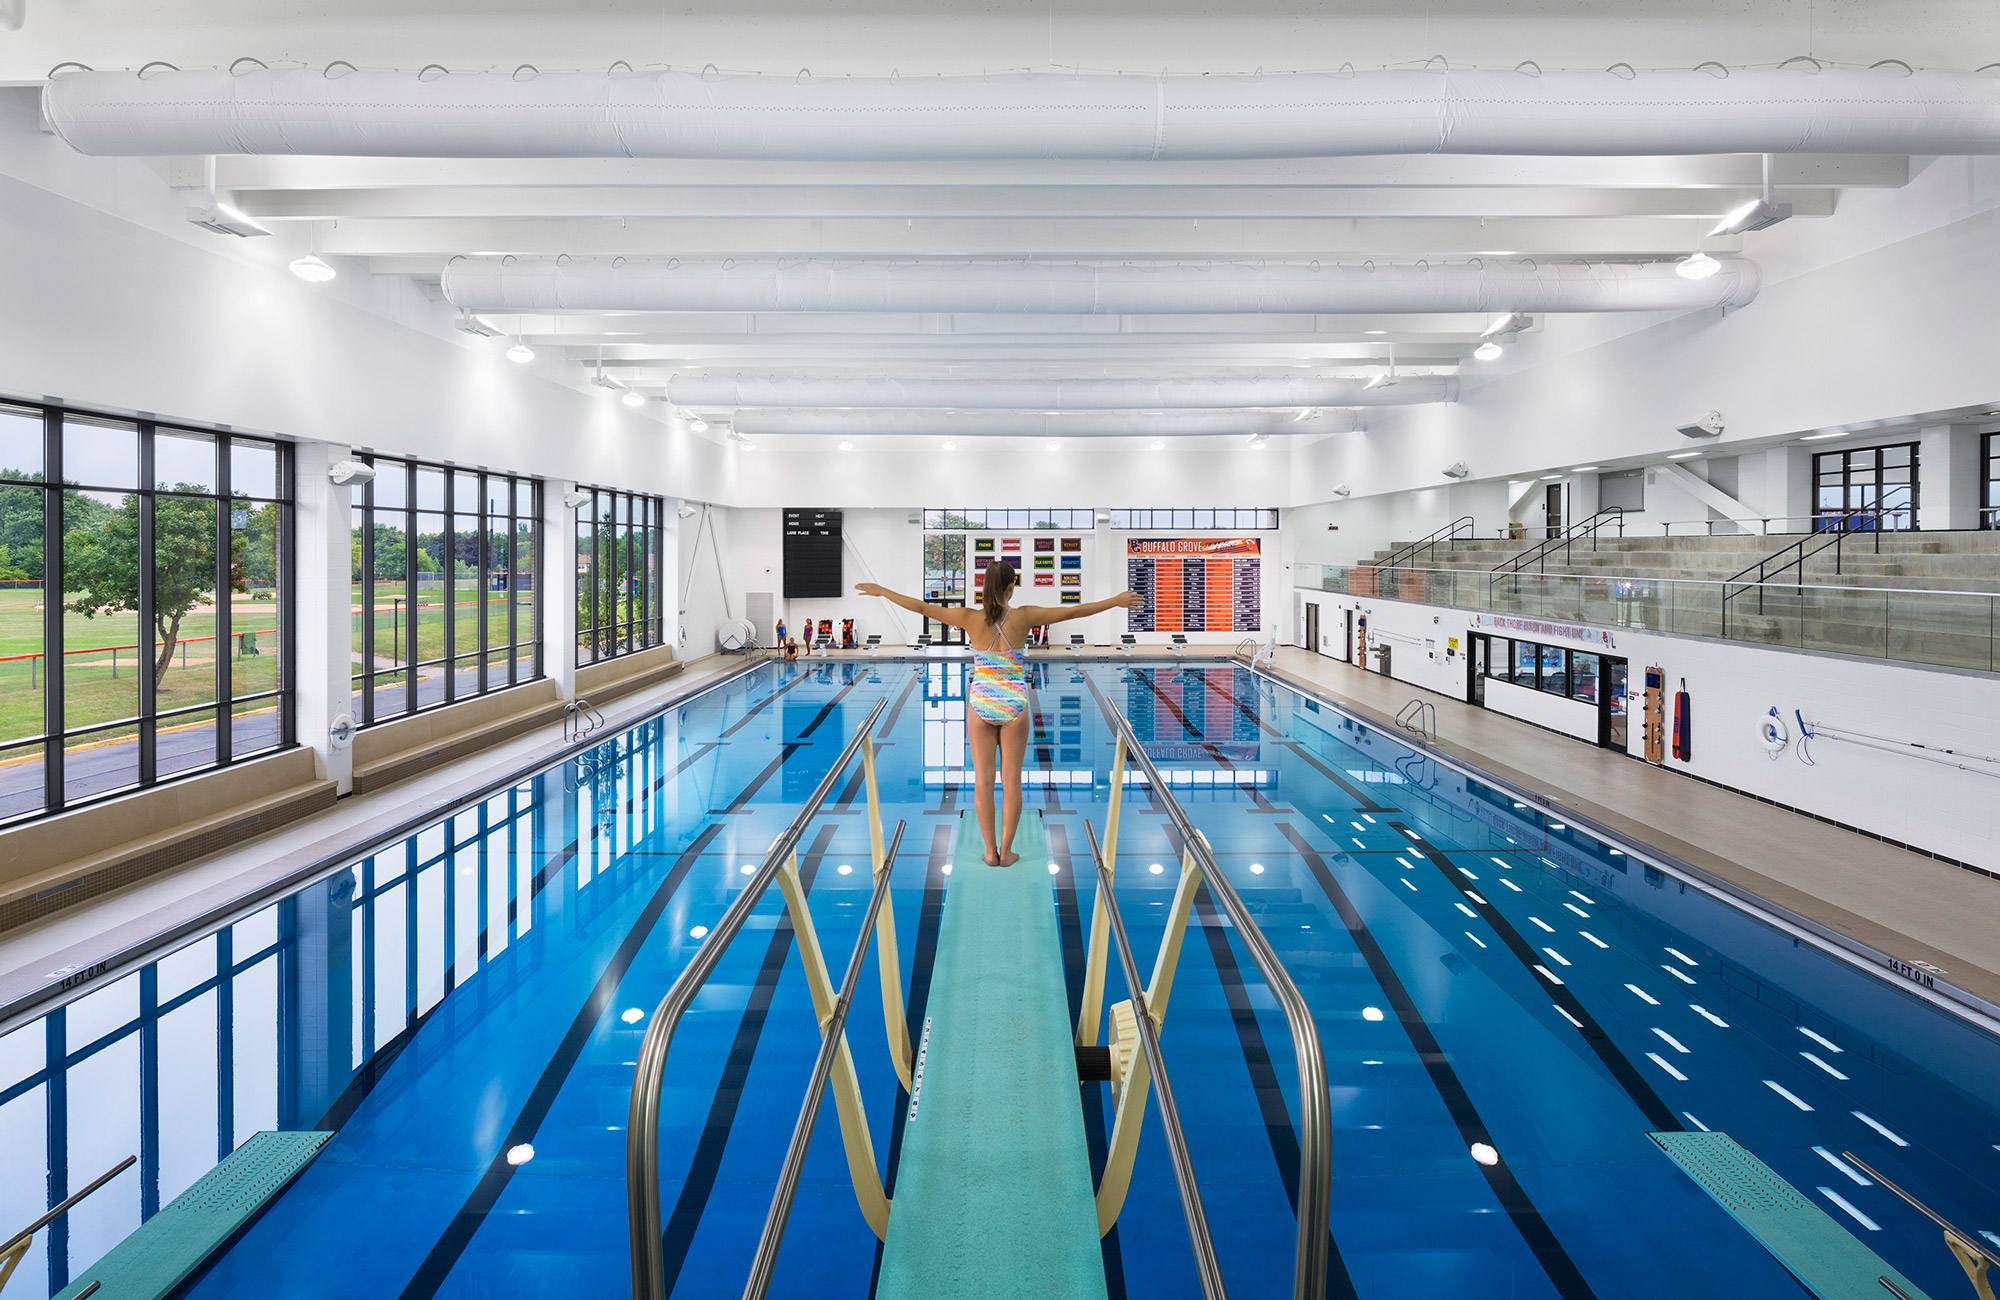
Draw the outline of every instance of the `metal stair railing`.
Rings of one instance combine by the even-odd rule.
[[[1766,584],[1779,575],[1796,569],[1799,593],[1802,600],[1806,562],[1830,549],[1834,552],[1834,574],[1842,574],[1842,547],[1848,537],[1858,531],[1872,535],[1874,553],[1880,555],[1883,517],[1902,513],[1898,509],[1879,512],[1859,512],[1825,516],[1819,522],[1821,526],[1792,544],[1723,580],[1721,607],[1721,634],[1728,636],[1730,603],[1754,589],[1757,593],[1758,613],[1763,614]]]
[[[1532,563],[1537,573],[1545,573],[1549,556],[1560,550],[1565,564],[1569,563],[1576,543],[1588,539],[1592,551],[1597,550],[1597,542],[1602,530],[1615,524],[1620,538],[1624,537],[1624,522],[1625,508],[1614,506],[1605,508],[1588,517],[1569,526],[1553,537],[1493,567],[1493,583],[1497,584],[1502,575],[1523,573]]]
[[[1372,563],[1372,567],[1383,568],[1398,567],[1412,563],[1421,555],[1431,553],[1442,543],[1455,540],[1462,536],[1476,537],[1476,523],[1471,515],[1457,518],[1423,538],[1398,548],[1385,558]]]
[[[1124,1186],[1113,1182],[1115,1168],[1129,1178],[1131,1155],[1139,1130],[1136,1111],[1146,1080],[1139,1067],[1153,1073],[1147,1032],[1138,1025],[1142,1005],[1156,1033],[1164,1011],[1165,998],[1196,891],[1205,882],[1254,961],[1284,1015],[1292,1039],[1299,1080],[1300,1146],[1293,1300],[1323,1300],[1326,1285],[1330,1204],[1330,1106],[1324,1057],[1311,1010],[1241,898],[1220,869],[1210,847],[1139,742],[1128,720],[1114,705],[1100,701],[1115,734],[1113,776],[1102,848],[1091,831],[1093,854],[1099,865],[1099,884],[1087,946],[1086,967],[1076,1038],[1078,1046],[1095,1046],[1101,1014],[1107,943],[1113,929],[1112,875],[1115,870],[1118,827],[1128,756],[1139,765],[1155,799],[1167,814],[1183,846],[1182,874],[1151,987],[1141,996],[1128,965],[1127,978],[1136,998],[1128,1009],[1146,1054],[1129,1061],[1099,1194],[1100,1228],[1115,1216]],[[1191,1168],[1182,1190],[1184,1213],[1188,1213],[1193,1184]],[[1114,1030],[1123,1018],[1114,1012]],[[1190,1216],[1190,1233],[1198,1231]]]
[[[628,1110],[626,1172],[633,1300],[666,1300],[659,1163],[659,1122],[667,1056],[679,1022],[774,881],[780,885],[823,1028],[822,1055],[828,1042],[840,1043],[830,1060],[851,1178],[863,1216],[879,1237],[885,1235],[890,1203],[881,1186],[857,1081],[843,1035],[833,1029],[833,998],[797,869],[796,853],[806,831],[857,754],[861,756],[866,787],[873,873],[878,899],[891,867],[882,836],[872,731],[889,704],[879,699],[655,1009],[639,1052]],[[872,935],[878,946],[886,1032],[892,1061],[904,1086],[909,1088],[912,1057],[905,1018],[891,909],[875,907],[872,925],[863,929],[861,943]],[[762,1293],[754,1273],[743,1294],[753,1300]],[[783,1211],[774,1195],[775,1232],[782,1236]],[[761,1282],[768,1286],[768,1267]]]

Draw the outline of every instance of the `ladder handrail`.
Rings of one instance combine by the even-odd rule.
[[[1247,908],[1218,865],[1210,849],[1144,749],[1122,712],[1107,701],[1101,702],[1117,734],[1146,775],[1149,786],[1182,839],[1184,851],[1193,857],[1214,897],[1220,902],[1283,1012],[1292,1039],[1299,1078],[1300,1156],[1293,1300],[1322,1300],[1325,1294],[1330,1214],[1330,1105],[1324,1056],[1311,1010]]]
[[[781,1243],[827,1086],[838,1052],[846,1045],[844,1030],[877,918],[886,897],[893,866],[907,823],[898,821],[885,851],[885,868],[877,872],[871,896],[834,1005],[822,1028],[822,1043],[782,1166],[743,1293],[743,1300],[762,1300],[768,1292]]]
[[[1585,519],[1572,524],[1553,537],[1493,567],[1492,571],[1495,583],[1502,574],[1522,572],[1531,561],[1536,564],[1538,572],[1546,572],[1547,556],[1559,547],[1564,551],[1566,562],[1575,541],[1588,536],[1594,551],[1598,533],[1605,527],[1615,522],[1623,538],[1625,507],[1611,506],[1600,510]]]
[[[1457,518],[1423,538],[1398,548],[1382,560],[1371,562],[1371,566],[1381,568],[1398,567],[1416,558],[1421,552],[1434,550],[1439,542],[1453,540],[1460,536],[1462,527],[1464,535],[1477,536],[1476,523],[1473,516],[1467,515]]]
[[[1152,1012],[1147,1002],[1147,986],[1141,981],[1136,961],[1114,894],[1112,873],[1105,862],[1094,825],[1086,819],[1085,828],[1100,895],[1105,898],[1109,933],[1117,949],[1136,1017],[1135,1021],[1148,1066],[1205,1300],[1226,1300],[1226,1291],[1197,1185],[1192,1159],[1185,1139]]]
[[[638,1054],[628,1111],[626,1173],[633,1300],[666,1300],[658,1154],[660,1101],[663,1093],[666,1059],[678,1022],[802,839],[808,827],[889,704],[886,696],[875,704],[789,825],[778,837],[752,877],[735,898],[656,1007]]]

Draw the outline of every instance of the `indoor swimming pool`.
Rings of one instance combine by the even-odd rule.
[[[1840,1156],[1849,1150],[1957,1223],[2000,1246],[2000,1041],[1887,971],[1870,970],[1653,863],[1236,663],[1078,660],[1058,654],[1033,661],[1026,805],[1041,812],[1072,1013],[1081,995],[1094,882],[1084,824],[1105,822],[1115,709],[1126,716],[1311,1006],[1327,1061],[1332,1132],[1331,1296],[1664,1299],[1797,1294],[1786,1271],[1647,1136],[1677,1129],[1725,1131],[1937,1300],[1970,1291],[1937,1229]],[[488,1297],[629,1292],[624,1140],[634,1061],[653,1009],[871,708],[886,702],[877,730],[884,823],[907,823],[890,889],[911,1026],[921,1026],[959,812],[969,806],[963,660],[852,659],[751,669],[409,838],[0,1035],[0,1230],[26,1223],[130,1154],[133,1167],[38,1237],[6,1295],[49,1296],[258,1130],[335,1129],[319,1158],[191,1285],[190,1297]],[[673,1038],[659,1144],[666,1269],[675,1296],[738,1295],[820,1039],[779,893],[769,891]],[[1285,1024],[1234,927],[1205,891],[1199,896],[1161,1038],[1224,1276],[1237,1297],[1289,1296],[1298,1187],[1297,1076]],[[856,1207],[831,1105],[822,1111],[771,1293],[859,1300],[872,1294],[880,1247]],[[1166,1144],[1149,1114],[1129,1199],[1102,1247],[1111,1297],[1200,1296]],[[799,854],[819,940],[837,970],[861,928],[871,884],[860,766],[844,772]],[[1143,776],[1127,772],[1116,892],[1143,966],[1159,943],[1181,856]],[[880,1007],[864,995],[847,1030],[890,1195],[908,1102],[885,1050]],[[1101,1166],[1113,1109],[1109,1087],[1081,1084],[1090,1155]],[[1127,996],[1114,960],[1106,1000]]]

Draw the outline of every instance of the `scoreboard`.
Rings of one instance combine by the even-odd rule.
[[[1129,632],[1255,632],[1261,630],[1261,569],[1260,538],[1243,538],[1132,538],[1127,541],[1127,585],[1141,596],[1141,603],[1127,611]]]
[[[783,594],[786,599],[809,598],[837,598],[843,595],[842,570],[842,511],[787,510],[783,514]]]

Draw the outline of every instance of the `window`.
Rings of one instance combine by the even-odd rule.
[[[1267,530],[1279,527],[1279,511],[1275,509],[1241,508],[1216,508],[1212,509],[1135,509],[1110,511],[1110,526],[1115,529],[1194,531],[1221,530]]]
[[[1989,432],[1983,436],[1984,456],[1984,492],[1980,526],[1987,529],[2000,528],[2000,432]]]
[[[361,727],[533,680],[542,675],[539,652],[540,487],[534,480],[381,457],[363,457],[378,470],[353,507],[352,632],[354,718]]]
[[[926,509],[923,513],[923,526],[928,529],[949,530],[1088,530],[1094,528],[1094,511],[1090,509]]]
[[[579,664],[595,662],[662,644],[664,622],[661,600],[663,498],[584,487],[593,497],[576,510],[577,548],[576,621]]]
[[[1918,444],[1912,443],[1817,453],[1814,457],[1817,529],[1905,530],[1917,528],[1918,494],[1917,478]]]
[[[291,471],[289,448],[276,442],[50,408],[0,405],[0,821],[43,815],[292,744]]]

